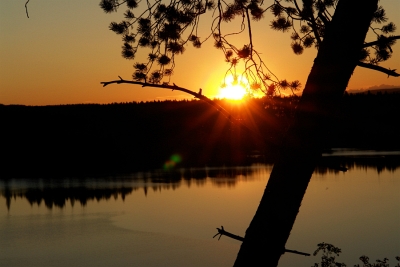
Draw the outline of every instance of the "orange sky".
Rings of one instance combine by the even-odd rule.
[[[88,103],[103,103],[192,98],[179,92],[167,90],[128,85],[111,85],[104,88],[100,85],[101,81],[117,80],[119,76],[129,80],[133,71],[132,65],[141,58],[131,61],[123,59],[120,55],[122,42],[119,36],[108,30],[108,26],[111,21],[119,21],[123,18],[124,7],[116,14],[104,14],[98,5],[101,0],[32,0],[28,3],[30,19],[27,18],[24,7],[26,0],[1,0],[0,5],[0,104],[42,105]],[[270,18],[269,14],[265,19],[253,25],[254,44],[256,49],[262,53],[263,59],[271,70],[281,79],[293,80],[298,79],[304,85],[316,53],[314,48],[308,49],[300,56],[294,55],[290,47],[290,33],[279,33],[269,29]],[[214,49],[212,41],[203,45],[202,49],[195,49],[189,44],[184,54],[177,57],[175,73],[171,80],[180,86],[197,91],[201,87],[205,95],[212,97],[218,95],[219,85],[228,66],[224,61],[221,51]],[[358,67],[349,83],[349,89],[364,89],[382,84],[400,86],[400,78],[389,77],[382,73]],[[381,0],[380,4],[385,7],[390,21],[400,27],[400,0]],[[396,43],[394,56],[382,66],[400,70],[400,45]]]

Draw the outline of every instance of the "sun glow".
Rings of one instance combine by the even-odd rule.
[[[246,78],[240,76],[236,78],[236,81],[233,76],[229,76],[225,78],[225,82],[223,86],[221,86],[219,93],[216,98],[236,100],[241,100],[247,93],[246,87],[248,86],[248,83]]]

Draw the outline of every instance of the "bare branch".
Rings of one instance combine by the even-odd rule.
[[[358,66],[371,69],[382,72],[388,75],[388,77],[390,76],[399,77],[400,75],[396,71],[396,69],[391,70],[380,66],[366,63],[359,61],[357,64]]]
[[[117,80],[105,82],[101,82],[101,85],[102,83],[104,88],[106,86],[113,83],[120,84],[125,83],[129,84],[133,84],[142,85],[142,87],[151,87],[168,89],[180,91],[190,94],[197,98],[201,99],[202,98],[208,98],[200,94],[188,89],[180,87],[174,84],[173,85],[163,84],[155,84],[144,82],[135,81],[125,80],[119,76],[120,80]]]
[[[240,236],[235,235],[229,232],[225,231],[223,226],[220,227],[222,228],[216,228],[218,232],[217,234],[212,237],[214,238],[219,235],[218,241],[223,235],[224,235],[236,240],[244,242],[244,238]]]
[[[223,226],[220,227],[222,228],[216,228],[218,232],[217,234],[212,237],[214,238],[217,236],[219,236],[218,240],[224,235],[236,240],[244,242],[244,238],[240,236],[232,234],[232,233],[225,231]],[[310,253],[300,252],[296,250],[291,250],[284,248],[283,253],[287,252],[297,254],[306,256],[310,256]]]
[[[193,95],[194,97],[206,102],[215,108],[220,112],[232,123],[236,123],[236,122],[228,112],[221,106],[202,94],[202,90],[201,87],[198,93],[197,93],[191,90],[181,87],[180,87],[175,84],[171,85],[167,84],[155,84],[144,82],[125,80],[118,76],[121,79],[105,82],[100,82],[102,83],[104,87],[110,84],[133,84],[140,85],[143,87],[152,87],[157,88],[168,89],[184,92],[188,94]]]

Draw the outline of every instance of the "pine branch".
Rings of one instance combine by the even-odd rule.
[[[318,28],[315,17],[314,18],[313,11],[311,11],[309,15],[310,15],[309,20],[311,25],[308,26],[311,26],[313,32],[317,40],[319,46],[320,44],[321,46],[322,40],[320,34],[319,36]],[[297,6],[297,3],[296,4]]]
[[[378,40],[376,41],[365,43],[364,43],[363,47],[366,48],[364,47],[368,47],[380,44],[382,41],[381,39],[380,41]],[[392,36],[388,37],[384,40],[389,42],[391,42],[389,41],[400,39],[400,36]]]
[[[382,72],[388,75],[388,77],[390,76],[399,77],[400,75],[400,74],[396,72],[396,69],[391,70],[380,66],[367,63],[366,63],[359,61],[357,64],[358,66],[371,69]]]

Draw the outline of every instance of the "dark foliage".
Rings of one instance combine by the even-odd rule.
[[[336,257],[342,253],[341,249],[331,244],[327,243],[318,243],[318,249],[313,253],[315,257],[321,250],[322,254],[321,259],[321,264],[316,263],[311,267],[344,267],[348,266],[344,263],[336,262]],[[385,258],[382,260],[377,259],[375,263],[369,263],[369,257],[364,255],[359,258],[362,263],[363,263],[362,267],[389,267],[389,259]],[[400,257],[398,255],[395,260],[400,261]],[[360,265],[358,264],[353,267],[360,267]],[[396,266],[400,265],[398,262]]]

